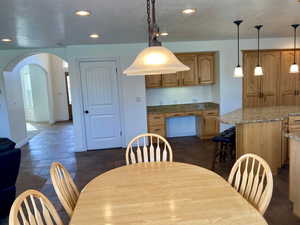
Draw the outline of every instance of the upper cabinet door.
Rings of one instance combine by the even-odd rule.
[[[158,88],[162,87],[162,76],[160,75],[149,75],[145,76],[146,89],[147,88]]]
[[[198,58],[198,75],[197,80],[199,84],[213,84],[215,81],[214,60],[214,55],[199,55]]]
[[[181,55],[177,57],[181,62],[190,68],[190,70],[189,71],[179,72],[178,74],[180,75],[181,81],[181,86],[189,86],[196,85],[197,83],[197,56],[195,55]]]
[[[294,59],[294,52],[292,51],[285,51],[281,52],[281,66],[280,87],[280,93],[279,100],[281,105],[292,105],[296,104],[297,84],[297,82],[299,74],[293,74],[289,73],[290,67],[292,63],[293,65]]]
[[[279,85],[278,79],[280,78],[280,62],[281,64],[280,57],[280,51],[265,51],[267,52],[262,52],[261,57],[261,62],[263,69],[264,74],[261,78],[263,79],[262,84],[263,101],[264,101],[263,105],[266,106],[272,106],[277,104],[277,95],[279,87],[278,85]]]
[[[253,107],[258,105],[259,101],[259,97],[261,93],[261,87],[260,89],[261,83],[261,78],[259,77],[254,76],[254,70],[257,64],[257,54],[254,52],[245,52],[243,58],[243,68],[244,72],[243,85],[243,106],[246,107]]]
[[[162,86],[165,87],[178,87],[180,85],[179,74],[175,73],[176,74],[166,74],[162,75]]]

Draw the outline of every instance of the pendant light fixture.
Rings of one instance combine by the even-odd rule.
[[[296,30],[299,25],[300,24],[292,24],[294,25],[290,25],[294,28],[294,61],[292,65],[290,67],[290,73],[299,73],[299,67],[297,63],[296,62]]]
[[[258,42],[257,55],[257,64],[254,71],[254,75],[257,76],[262,76],[263,74],[263,70],[260,64],[260,29],[264,26],[262,25],[256,25],[255,28],[257,29],[258,39],[257,37]]]
[[[234,70],[234,77],[239,78],[243,77],[243,71],[242,66],[241,68],[239,61],[240,63],[239,59],[240,61],[239,53],[240,55],[239,44],[240,39],[239,34],[239,28],[240,24],[244,21],[240,20],[237,20],[233,22],[237,25],[237,47],[238,51],[237,53],[238,59],[238,63]]]
[[[148,34],[148,41],[149,47],[140,52],[134,61],[124,72],[127,75],[151,75],[162,74],[175,73],[181,71],[186,71],[191,69],[186,66],[178,60],[174,54],[168,49],[161,46],[161,42],[158,40],[159,36],[159,28],[156,22],[155,7],[155,0],[151,0],[146,0],[147,6],[147,12]]]

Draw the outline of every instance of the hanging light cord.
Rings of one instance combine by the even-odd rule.
[[[260,63],[260,41],[259,43],[260,37],[260,31],[258,28],[258,51],[257,49],[258,53],[257,51],[258,57],[258,67]]]
[[[240,67],[239,52],[239,23],[237,26],[237,32],[238,46],[238,63],[237,67]]]
[[[149,47],[152,46],[161,46],[161,42],[158,40],[159,28],[156,23],[156,17],[155,4],[155,0],[146,0],[147,6],[147,14],[148,32],[148,43]]]
[[[239,33],[239,25],[244,21],[240,20],[237,20],[233,22],[237,25],[237,33],[238,45],[237,43],[238,50],[237,48],[238,53],[237,51],[238,55],[237,54],[238,57],[238,63],[237,67],[240,67],[239,51],[240,47],[239,38],[240,40]]]
[[[257,29],[258,33],[258,39],[257,37],[258,42],[257,55],[258,59],[257,62],[257,66],[260,66],[260,29],[264,26],[262,25],[256,25],[255,28]]]
[[[296,64],[296,42],[297,44],[296,39],[296,30],[299,25],[300,24],[292,24],[294,25],[290,25],[294,28],[294,64]]]
[[[148,31],[148,44],[150,47],[151,39],[152,39],[151,34],[151,24],[150,9],[150,0],[146,0],[147,4],[147,15]]]

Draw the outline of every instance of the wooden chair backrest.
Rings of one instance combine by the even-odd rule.
[[[127,165],[132,164],[146,162],[173,161],[173,155],[171,146],[165,138],[159,135],[151,133],[145,133],[147,134],[142,134],[137,136],[130,141],[127,147],[126,152],[126,163]],[[136,154],[134,150],[134,149],[136,149]]]
[[[71,217],[72,214],[77,202],[79,196],[79,192],[70,174],[69,173],[61,163],[55,162],[51,165],[50,173],[52,182],[56,193],[61,203],[69,216]]]
[[[238,159],[231,170],[228,182],[246,199],[262,214],[264,214],[269,204],[272,197],[273,189],[273,178],[271,170],[269,166],[266,161],[262,158],[254,154],[245,154]]]
[[[41,193],[35,190],[27,190],[17,197],[14,202],[11,208],[9,218],[9,225],[63,225],[63,223],[52,203],[48,199],[48,198]]]

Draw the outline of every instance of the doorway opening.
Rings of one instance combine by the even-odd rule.
[[[20,74],[22,91],[24,107],[26,126],[27,136],[33,136],[38,133],[45,128],[49,126],[50,122],[50,113],[49,102],[47,78],[47,73],[42,67],[35,64],[29,64],[20,69]]]
[[[68,68],[68,63],[58,56],[46,53],[41,53],[26,57],[19,61],[10,71],[4,72],[4,80],[8,105],[9,119],[10,125],[11,139],[21,146],[27,143],[29,139],[38,134],[45,132],[51,132],[51,127],[58,122],[60,124],[65,123],[69,127],[72,120],[71,93],[71,89]]]

